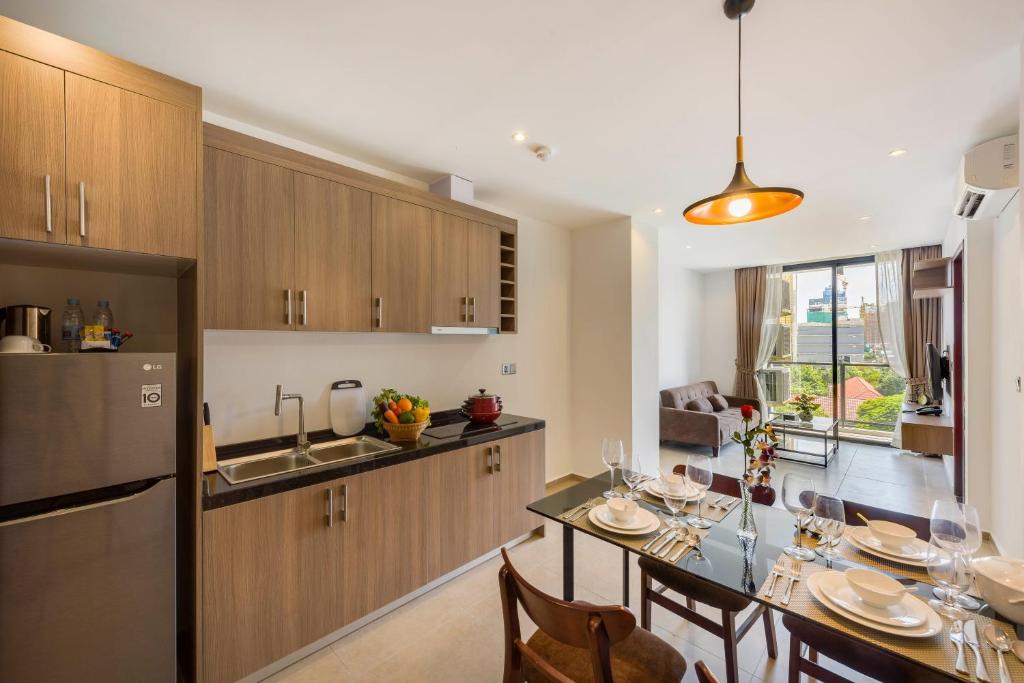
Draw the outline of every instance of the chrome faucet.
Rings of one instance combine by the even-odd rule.
[[[299,419],[296,450],[303,455],[309,454],[310,446],[304,424],[304,410],[303,397],[299,394],[282,394],[282,385],[276,385],[275,416],[280,416],[281,414],[283,400],[297,399],[299,406]]]

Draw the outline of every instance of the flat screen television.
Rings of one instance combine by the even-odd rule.
[[[950,377],[949,359],[940,354],[935,344],[928,342],[926,346],[926,373],[928,381],[928,395],[931,404],[941,404],[943,400],[943,380],[947,383],[947,390]]]

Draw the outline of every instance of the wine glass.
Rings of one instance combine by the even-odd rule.
[[[815,482],[793,473],[789,473],[784,476],[782,487],[783,504],[787,511],[796,516],[798,529],[796,544],[791,544],[783,549],[786,554],[794,558],[804,561],[812,561],[814,557],[814,551],[801,545],[804,525],[811,514],[816,490]]]
[[[813,511],[817,530],[821,533],[822,539],[814,551],[829,562],[842,556],[835,547],[846,526],[844,503],[838,498],[817,493],[814,498]]]
[[[614,470],[622,463],[623,455],[623,445],[620,439],[604,438],[602,446],[602,459],[605,465],[609,468],[610,474],[610,489],[602,494],[606,498],[620,497],[620,494],[614,491]]]
[[[667,521],[668,526],[678,530],[683,524],[678,515],[686,506],[690,489],[682,476],[669,472],[662,472],[659,481],[662,497],[672,515]]]
[[[625,498],[633,500],[638,500],[642,497],[638,489],[648,478],[644,473],[644,467],[641,461],[639,454],[635,452],[625,455],[622,467],[623,474],[623,478],[629,487],[629,492],[626,493]]]
[[[940,547],[951,552],[962,555],[969,571],[971,558],[981,545],[981,531],[978,513],[975,507],[952,500],[936,500],[933,504],[930,520],[931,539]],[[977,600],[963,593],[953,594],[951,599],[960,607],[970,610],[979,609],[981,605]],[[933,589],[933,594],[941,600],[948,600],[943,587]]]
[[[685,470],[686,480],[689,485],[688,488],[697,490],[697,502],[698,514],[697,518],[690,517],[687,521],[690,526],[700,529],[708,529],[712,525],[702,517],[702,499],[713,481],[712,459],[706,455],[693,453],[688,456]]]
[[[933,599],[929,601],[929,605],[942,615],[955,620],[967,618],[967,614],[957,603],[957,596],[970,587],[970,574],[966,557],[961,551],[948,549],[937,539],[933,537],[929,543],[926,565],[929,576],[943,589],[942,600]]]

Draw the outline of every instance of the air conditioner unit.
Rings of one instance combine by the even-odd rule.
[[[955,216],[970,220],[994,217],[999,215],[1019,190],[1018,135],[1012,135],[999,138],[980,144],[964,156],[954,211]]]
[[[788,401],[791,397],[791,386],[790,369],[786,367],[776,367],[774,368],[769,368],[763,371],[766,398],[769,403],[782,403]]]

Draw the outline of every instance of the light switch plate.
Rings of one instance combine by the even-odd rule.
[[[516,363],[503,363],[501,367],[501,375],[512,375],[516,374]]]

